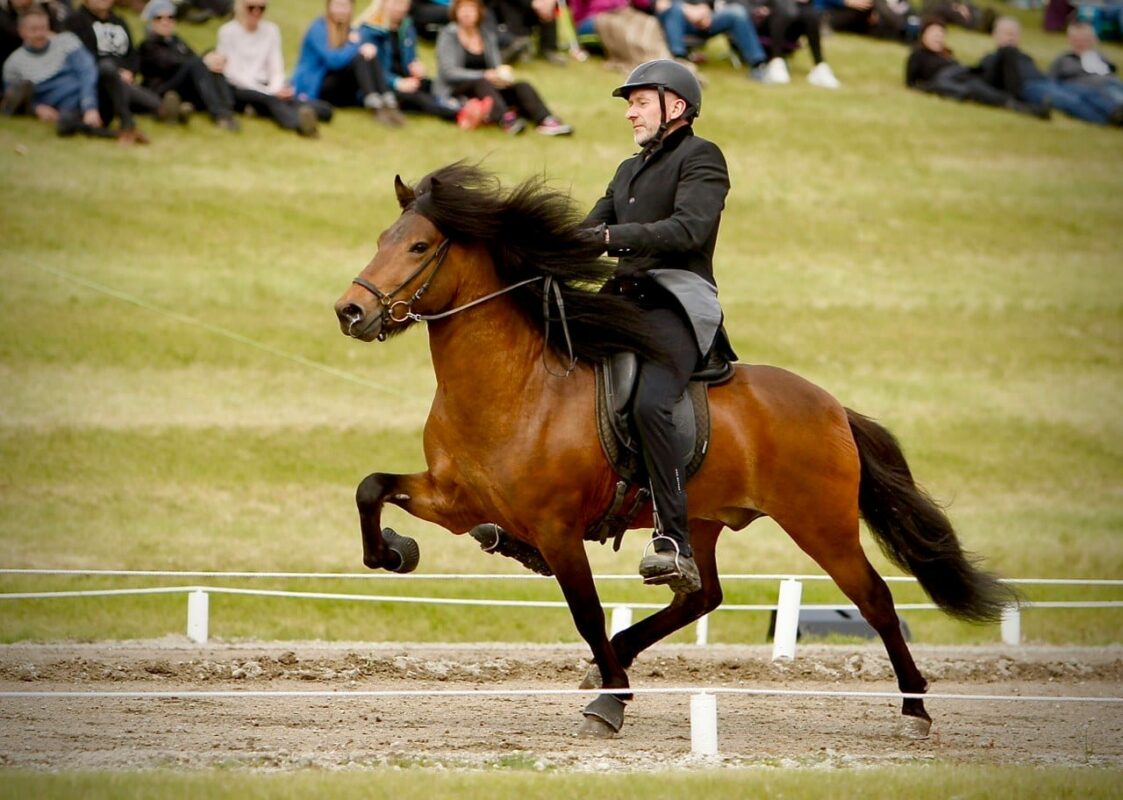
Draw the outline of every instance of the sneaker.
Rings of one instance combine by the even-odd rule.
[[[837,89],[842,86],[835,76],[829,65],[825,62],[821,62],[814,67],[807,77],[808,84],[822,88],[831,89]]]
[[[525,121],[519,117],[515,111],[510,110],[504,113],[500,121],[500,127],[507,133],[512,136],[520,133],[525,129],[526,125]]]
[[[769,85],[782,85],[790,83],[790,76],[785,61],[781,58],[777,57],[770,60],[766,65],[762,79],[762,83]]]
[[[646,585],[667,585],[677,594],[691,594],[701,589],[701,578],[694,559],[689,556],[683,556],[676,549],[671,551],[653,552],[644,556],[640,563],[639,572]]]
[[[120,131],[117,137],[117,142],[123,146],[142,145],[146,145],[150,143],[149,139],[141,130],[134,128],[125,129]]]
[[[185,101],[180,103],[177,112],[177,119],[180,125],[187,125],[190,121],[191,116],[195,113],[196,109],[192,103]]]
[[[308,138],[317,138],[319,133],[317,116],[313,108],[307,105],[302,105],[298,108],[297,115],[297,131],[299,135]]]
[[[232,116],[222,117],[215,120],[216,126],[222,130],[233,133],[237,133],[241,132],[241,126],[238,120]]]
[[[543,121],[536,126],[537,132],[543,135],[550,136],[558,136],[569,135],[573,133],[573,127],[551,115],[546,117]]]
[[[565,55],[558,51],[554,50],[546,50],[542,52],[541,57],[550,65],[563,67],[567,65],[568,61]]]
[[[762,63],[750,68],[749,75],[750,80],[760,83],[765,83],[765,78],[767,71],[767,63]]]
[[[34,84],[30,81],[24,80],[16,83],[5,92],[0,103],[0,115],[11,116],[23,113],[32,113],[32,100],[34,93]]]
[[[179,94],[175,90],[170,90],[164,94],[161,98],[157,113],[157,117],[161,122],[172,124],[179,122],[179,116],[182,100]]]

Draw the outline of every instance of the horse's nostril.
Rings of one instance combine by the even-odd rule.
[[[357,304],[348,304],[339,310],[338,314],[341,320],[350,324],[354,324],[363,318],[363,310]]]

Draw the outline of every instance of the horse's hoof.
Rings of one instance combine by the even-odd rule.
[[[919,717],[911,716],[903,716],[898,725],[898,735],[904,738],[918,740],[928,739],[932,723],[931,720]]]
[[[601,718],[594,716],[586,716],[578,732],[579,738],[585,738],[608,739],[613,738],[617,735],[617,731]]]
[[[622,728],[624,721],[625,702],[617,696],[612,694],[600,694],[582,710],[586,718],[586,722],[581,730],[586,730],[594,720],[601,722],[614,734]],[[599,738],[605,738],[602,733]]]
[[[583,690],[600,689],[603,685],[601,674],[597,665],[593,662],[589,667],[583,679],[580,684],[579,688]]]

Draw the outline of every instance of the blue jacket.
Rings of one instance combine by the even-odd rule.
[[[336,48],[330,48],[328,41],[328,33],[325,17],[319,17],[312,22],[303,39],[299,56],[292,77],[292,85],[296,95],[318,100],[324,77],[330,72],[345,68],[358,53],[359,44],[349,41]]]
[[[8,88],[25,79],[34,84],[33,104],[50,106],[61,111],[77,110],[86,111],[98,108],[97,85],[97,68],[93,57],[74,34],[66,32],[53,37],[41,51],[22,46],[10,55],[3,65],[3,82]]]
[[[361,28],[362,41],[375,44],[378,49],[378,59],[387,80],[392,86],[398,78],[409,77],[408,74],[403,75],[393,71],[392,60],[391,43],[396,35],[400,48],[404,67],[417,60],[417,36],[415,26],[410,17],[405,17],[401,22],[396,32],[383,27],[364,23]]]

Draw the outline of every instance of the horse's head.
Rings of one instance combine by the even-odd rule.
[[[343,334],[365,341],[380,340],[405,328],[417,319],[418,304],[429,290],[433,280],[444,261],[451,242],[417,208],[418,194],[396,177],[395,188],[398,200],[403,212],[396,222],[379,236],[377,252],[334,306]],[[431,192],[435,187],[431,183],[427,188]]]

